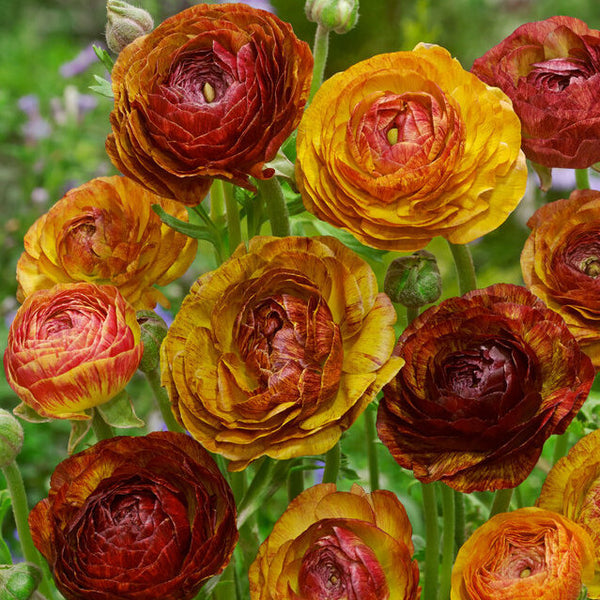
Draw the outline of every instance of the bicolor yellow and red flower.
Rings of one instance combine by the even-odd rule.
[[[600,83],[600,31],[590,29],[582,20],[566,16],[554,16],[543,21],[526,23],[473,63],[472,71],[486,83],[500,88],[511,98],[514,108],[522,123],[522,147],[527,157],[534,162],[547,167],[586,168],[600,160],[600,107],[597,101],[597,90]]]
[[[413,51],[378,55],[354,65],[324,82],[305,112],[298,128],[296,178],[306,208],[322,220],[349,231],[365,244],[380,249],[410,251],[422,249],[434,236],[442,236],[454,243],[467,243],[498,227],[516,206],[524,194],[527,176],[525,159],[521,151],[520,123],[508,99],[499,89],[489,87],[467,71],[442,47],[419,45]]]
[[[561,317],[524,288],[516,285],[498,284],[444,302],[427,310],[411,323],[399,338],[394,354],[405,360],[405,364],[386,388],[378,410],[377,427],[379,436],[397,462],[403,467],[413,470],[415,477],[424,482],[440,480],[457,490],[466,492],[515,487],[528,476],[539,458],[544,442],[550,435],[563,433],[587,397],[594,378],[594,369]]]
[[[85,281],[116,286],[124,297],[137,310],[154,308],[158,302],[168,307],[168,300],[154,285],[164,286],[182,276],[193,261],[197,248],[197,241],[166,226],[152,209],[152,204],[157,204],[174,217],[187,222],[187,211],[182,204],[153,195],[144,187],[125,177],[114,176],[98,178],[70,191],[31,226],[24,239],[25,250],[17,264],[18,298],[21,302],[35,290],[51,288],[56,283]]]
[[[337,491],[335,484],[319,484],[304,491],[291,502],[259,549],[257,556],[249,571],[251,600],[287,600],[344,598],[350,600],[418,600],[420,596],[418,563],[413,558],[412,529],[403,505],[391,491],[379,490],[367,493],[355,483],[349,492]]]
[[[452,572],[451,600],[530,600],[534,598],[541,600],[579,600],[583,585],[589,586],[594,582],[595,555],[592,540],[583,528],[560,514],[534,507],[529,507],[495,515],[477,529],[459,550]]]
[[[101,286],[89,283],[58,284],[49,290],[40,290],[30,295],[19,309],[10,327],[4,359],[4,367],[7,381],[22,401],[43,417],[67,419],[89,419],[86,410],[106,403],[125,387],[137,369],[143,350],[135,310],[124,299],[114,286]]]
[[[537,504],[540,508],[554,511],[561,514],[582,526],[592,538],[596,554],[596,573],[594,583],[588,585],[588,598],[600,598],[600,430],[596,430],[581,438],[570,450],[567,456],[560,459],[552,468],[546,477]]]
[[[59,590],[68,600],[146,600],[151,597],[166,600],[191,600],[206,579],[222,571],[229,561],[237,540],[236,510],[232,492],[210,455],[196,442],[183,433],[156,432],[142,437],[117,437],[102,441],[60,463],[52,475],[49,495],[35,506],[28,519],[35,545],[48,562]]]
[[[585,352],[590,356],[596,368],[600,368],[600,268],[600,239],[598,232],[600,225],[600,192],[589,190],[574,190],[568,199],[557,200],[540,207],[527,222],[532,231],[525,243],[521,256],[521,267],[526,286],[550,307],[561,315]]]
[[[121,51],[111,74],[115,103],[111,116],[112,133],[107,138],[106,149],[114,164],[123,172],[158,194],[191,205],[198,204],[207,192],[213,177],[220,178],[250,188],[249,176],[261,179],[272,177],[274,171],[265,164],[273,159],[281,145],[297,126],[310,89],[313,61],[308,45],[297,38],[289,24],[283,22],[271,13],[240,3],[219,5],[205,4],[195,5],[167,19],[146,36],[139,37]]]
[[[161,348],[162,381],[169,393],[174,414],[186,429],[211,452],[219,453],[231,460],[230,469],[241,469],[264,454],[279,459],[319,454],[329,450],[397,371],[403,360],[391,356],[395,341],[394,326],[396,313],[386,294],[378,293],[376,278],[368,264],[333,237],[296,237],[278,238],[261,236],[250,239],[247,251],[242,244],[221,267],[200,277],[184,300]]]

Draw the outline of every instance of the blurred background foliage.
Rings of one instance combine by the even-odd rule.
[[[98,176],[117,173],[104,152],[104,140],[110,129],[108,117],[112,100],[90,93],[94,75],[108,77],[91,49],[91,44],[104,45],[105,5],[102,0],[0,0],[0,239],[0,350],[4,351],[9,322],[17,307],[15,265],[23,249],[23,238],[29,226],[68,190]],[[600,2],[588,0],[363,0],[357,27],[345,36],[332,34],[326,76],[377,53],[411,49],[420,41],[443,44],[468,70],[474,60],[523,23],[561,14],[582,18],[591,28],[600,28]],[[568,195],[572,181],[566,173],[566,180],[555,175],[555,187],[546,195],[540,194],[533,176],[524,202],[502,227],[472,245],[480,286],[502,281],[520,283],[519,254],[527,234],[526,220],[539,202]],[[26,444],[19,460],[32,505],[47,493],[48,478],[57,463],[66,456],[67,422],[48,425],[26,425]],[[419,490],[410,474],[399,469],[381,445],[382,485],[398,492],[410,513],[417,541],[422,531]],[[304,19],[303,0],[270,0],[278,16],[293,24],[296,34],[311,45],[316,25]],[[347,433],[342,447],[351,466],[364,481],[367,459],[362,444],[362,419]],[[452,263],[446,244],[436,239],[429,248],[438,256],[444,281],[444,297],[458,294]],[[156,23],[194,3],[183,0],[140,0],[136,3],[153,14]],[[516,499],[530,505],[538,492],[548,461],[544,457]],[[188,277],[168,290],[175,308],[191,282],[207,266],[201,255]],[[588,427],[597,427],[600,402],[594,400],[573,425],[580,434]],[[287,502],[282,490],[281,502],[260,513],[264,536]],[[490,500],[491,494],[474,494],[469,501],[469,515],[475,522]],[[11,409],[18,403],[4,378],[0,378],[0,407]],[[132,383],[144,411],[151,405],[148,390],[140,377]],[[392,255],[374,266],[381,280]],[[554,440],[549,440],[543,457],[551,456]],[[347,488],[354,475],[347,470]]]

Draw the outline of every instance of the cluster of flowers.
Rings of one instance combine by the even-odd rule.
[[[15,412],[24,418],[112,421],[106,407],[125,387],[146,356],[138,312],[169,304],[158,288],[183,277],[197,254],[197,241],[167,226],[151,208],[157,205],[181,225],[219,178],[252,191],[276,177],[273,162],[283,142],[297,129],[295,181],[307,211],[379,250],[419,251],[438,235],[461,246],[499,227],[523,197],[527,176],[526,155],[541,173],[553,167],[587,168],[600,160],[600,33],[567,16],[525,25],[465,70],[444,48],[429,45],[373,57],[331,77],[308,102],[314,60],[308,47],[274,14],[239,4],[193,6],[122,47],[111,75],[115,100],[106,152],[125,176],[98,178],[68,193],[29,229],[17,271],[21,306],[11,326],[4,363],[7,379],[23,403]],[[381,391],[376,432],[396,461],[425,483],[440,481],[460,492],[515,488],[530,474],[549,435],[564,433],[586,399],[600,362],[600,193],[582,190],[539,209],[528,221],[532,231],[521,256],[525,286],[498,284],[451,298],[422,312],[396,339],[396,311],[368,263],[334,237],[256,235],[232,250],[229,259],[193,283],[160,347],[160,371],[179,430],[105,439],[61,462],[53,475],[49,494],[28,517],[34,543],[50,565],[58,589],[69,600],[147,599],[188,600],[229,562],[238,539],[236,503],[231,488],[208,451],[227,459],[231,473],[265,457],[282,460],[327,453]],[[418,599],[421,592],[409,521],[404,507],[390,491],[339,490],[330,482],[304,489],[291,503],[261,547],[249,571],[251,600],[348,599]],[[496,515],[479,528],[458,552],[452,575],[452,600],[543,597],[577,600],[583,583],[591,597],[600,598],[600,484],[600,438],[592,433],[550,472],[536,506]]]

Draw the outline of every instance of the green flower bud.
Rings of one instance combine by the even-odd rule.
[[[17,419],[9,412],[0,408],[0,468],[4,468],[13,462],[21,450],[23,443],[23,430],[21,425]]]
[[[118,54],[121,50],[135,39],[152,31],[154,24],[152,16],[146,11],[120,0],[108,0],[107,5],[107,15],[106,36],[107,44],[110,50]]]
[[[0,565],[0,600],[27,600],[38,597],[35,593],[36,589],[42,578],[42,574],[40,569],[31,563],[20,563],[15,565]]]
[[[384,290],[393,302],[399,303],[407,307],[416,308],[435,302],[441,295],[442,289],[442,282],[435,256],[426,250],[419,250],[411,255],[398,258],[392,261],[389,266],[384,281]]]
[[[332,30],[339,34],[347,33],[355,26],[358,20],[358,12],[359,4],[358,0],[307,0],[305,6],[306,15],[309,20],[317,23],[329,30]]]
[[[138,369],[145,373],[155,370],[160,365],[160,347],[163,340],[167,333],[168,328],[164,320],[154,312],[150,310],[141,310],[136,313],[138,322],[141,328],[141,337],[143,345],[143,354]]]

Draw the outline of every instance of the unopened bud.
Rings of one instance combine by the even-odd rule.
[[[138,369],[145,373],[150,372],[158,368],[160,361],[160,347],[163,340],[166,335],[168,328],[164,320],[154,312],[150,310],[141,310],[136,313],[137,320],[141,328],[141,338],[143,345],[143,354]]]
[[[305,9],[306,15],[309,20],[317,23],[329,30],[332,30],[339,34],[347,33],[355,26],[358,20],[358,12],[359,4],[358,0],[306,0]]]
[[[442,282],[435,256],[426,250],[420,250],[411,255],[398,258],[390,263],[384,281],[384,290],[393,302],[399,303],[407,307],[416,308],[435,302],[441,295],[442,289]]]
[[[18,420],[9,412],[0,408],[0,468],[4,468],[13,462],[22,449],[24,435],[22,427]]]
[[[4,598],[18,600],[28,600],[40,597],[35,592],[42,578],[42,572],[38,567],[30,563],[23,562],[13,565],[0,565],[0,598]]]
[[[108,0],[107,5],[107,14],[106,37],[108,47],[113,52],[118,54],[123,48],[139,37],[152,31],[154,24],[152,17],[146,10],[133,6],[121,0]]]

